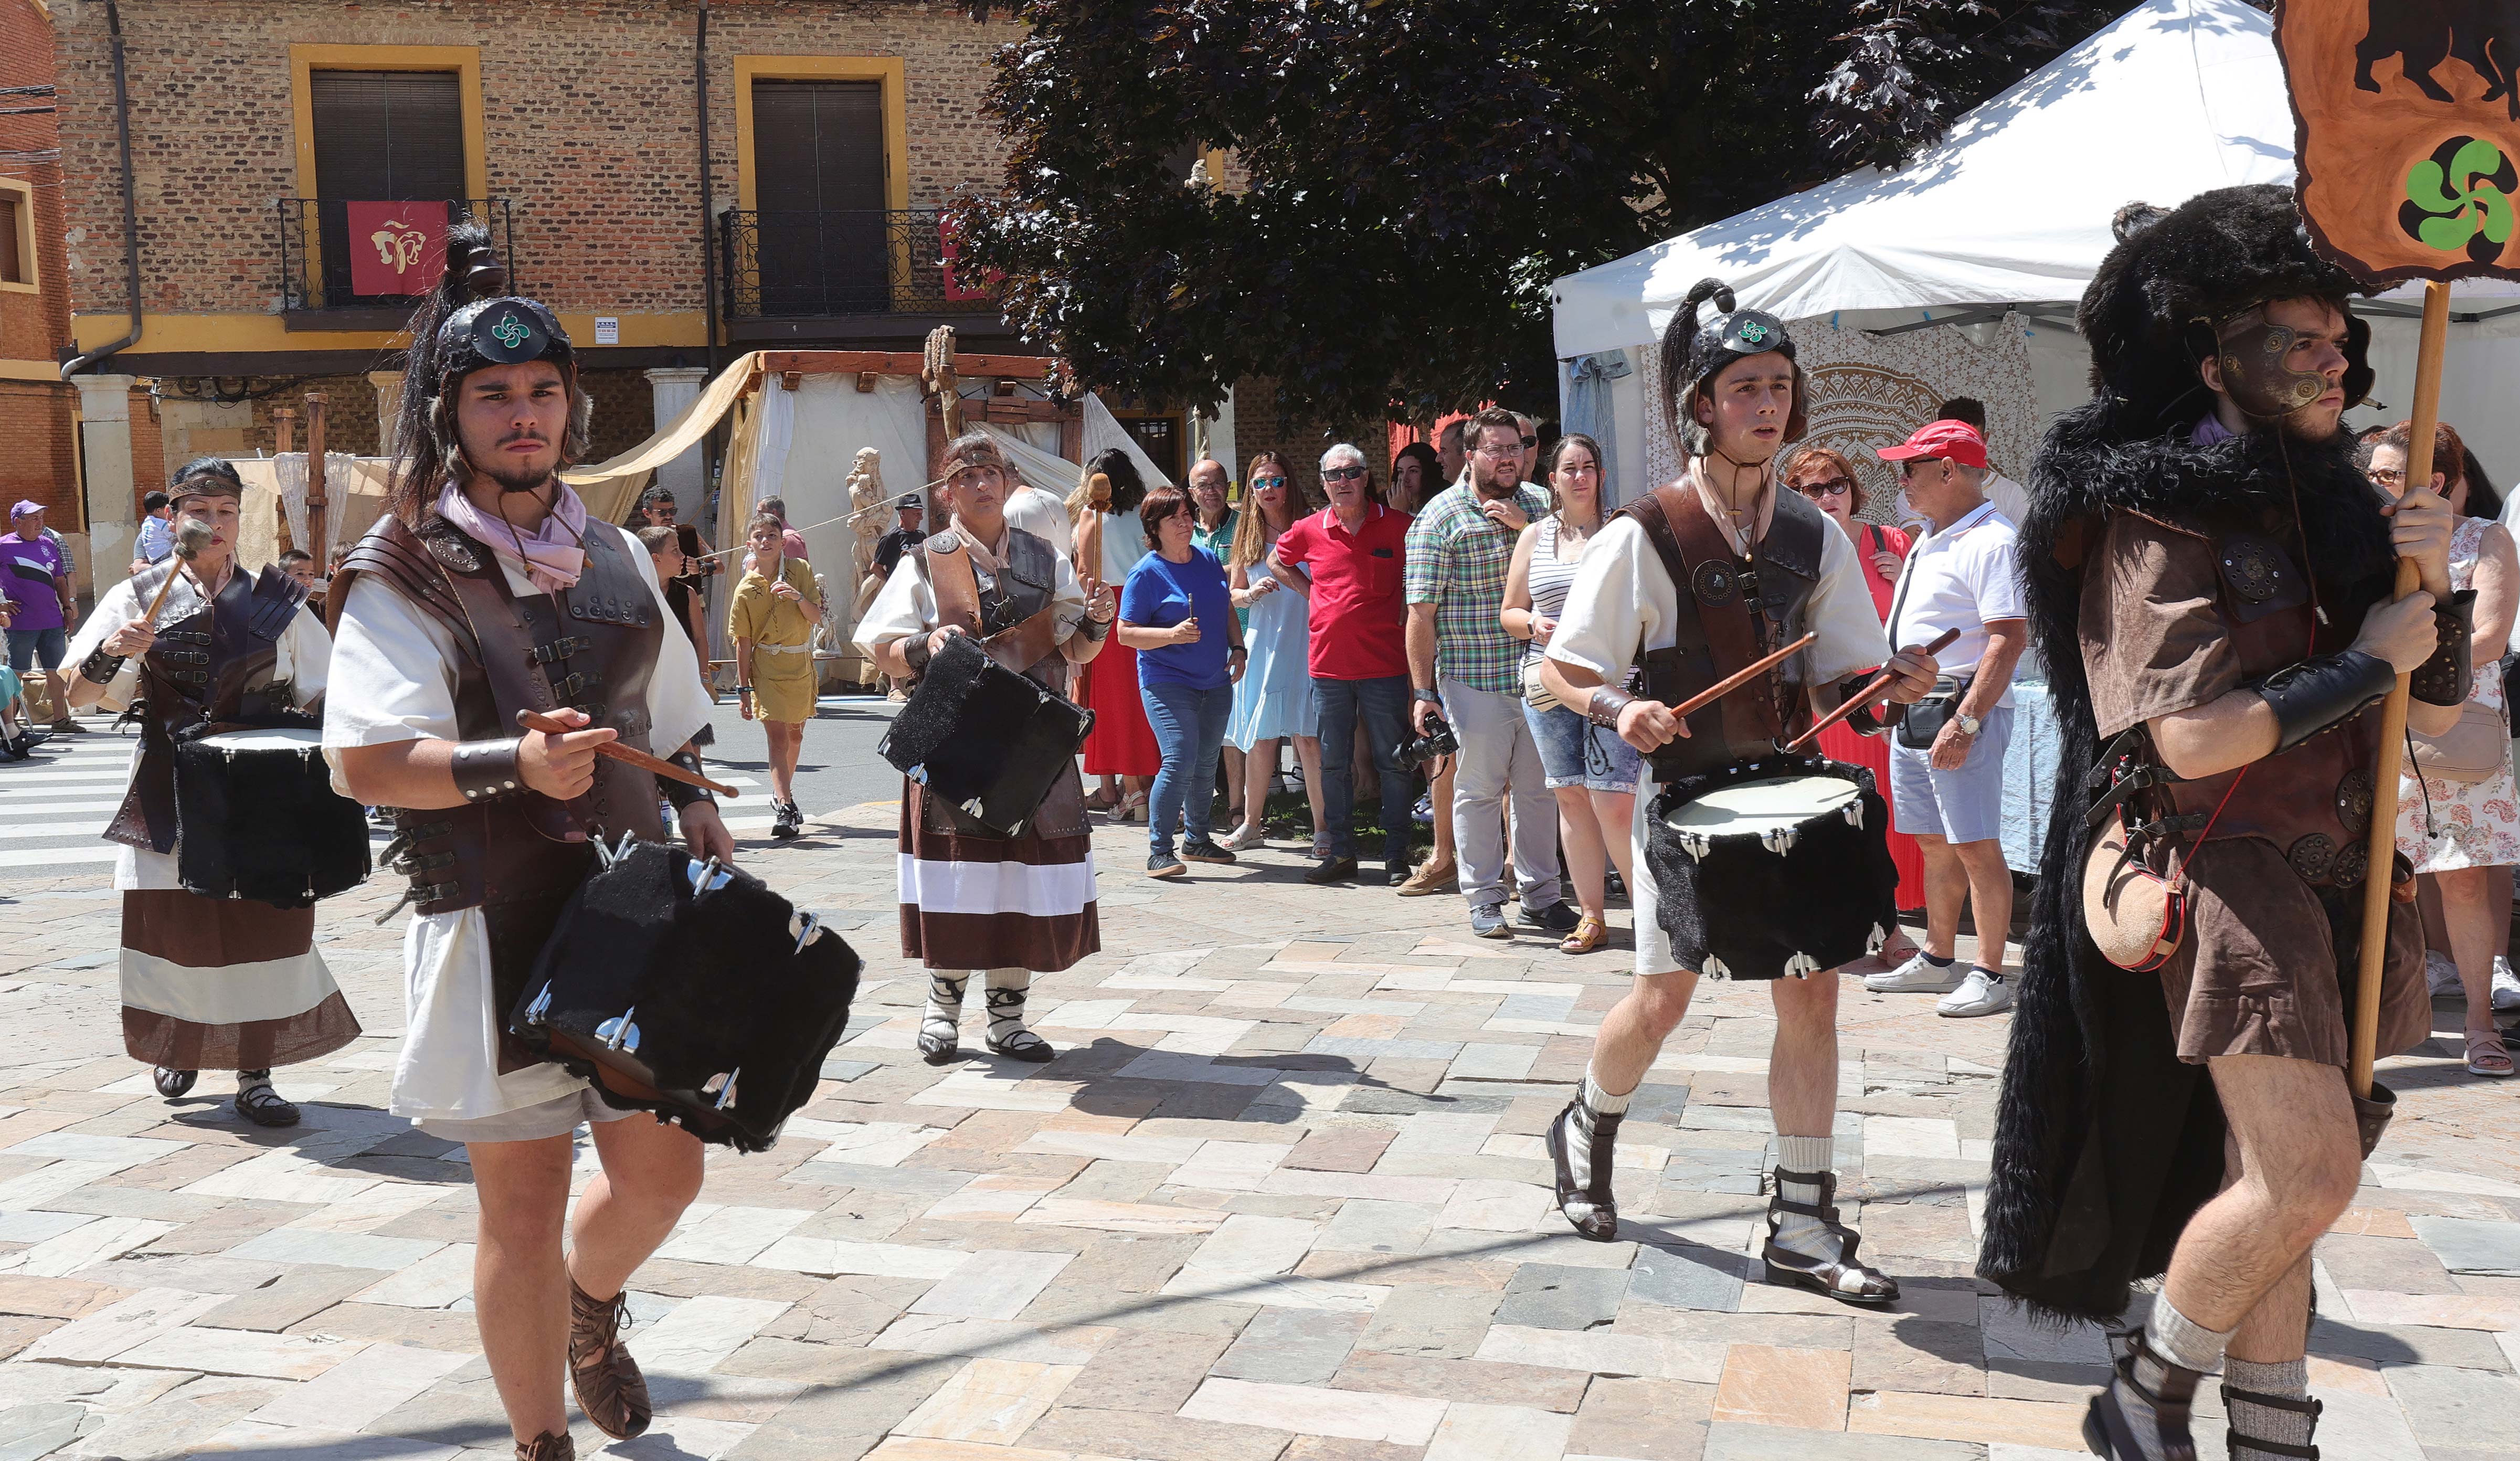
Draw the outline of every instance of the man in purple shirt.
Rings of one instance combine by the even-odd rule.
[[[68,628],[76,622],[76,610],[67,555],[43,530],[43,506],[31,500],[21,500],[11,508],[9,534],[0,536],[0,579],[16,609],[6,632],[9,667],[22,678],[37,663],[46,670],[59,730],[72,729],[67,701],[58,690]]]

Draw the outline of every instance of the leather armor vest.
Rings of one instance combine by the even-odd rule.
[[[280,640],[306,598],[306,589],[278,566],[266,566],[258,576],[235,571],[210,604],[193,597],[191,613],[157,628],[154,645],[140,660],[141,695],[131,711],[140,724],[140,753],[129,790],[105,835],[110,841],[165,853],[175,849],[177,829],[174,791],[175,742],[180,738],[226,726],[316,725],[316,717],[297,711],[287,686],[272,683]],[[133,588],[145,606],[182,564],[171,558],[134,577]]]
[[[1679,608],[1673,646],[1641,654],[1642,696],[1675,707],[1807,632],[1810,599],[1819,581],[1825,532],[1836,530],[1827,518],[1799,494],[1778,487],[1768,531],[1745,558],[1733,553],[1693,487],[1665,486],[1618,511],[1640,524],[1673,579]],[[1660,784],[1770,755],[1811,721],[1803,656],[1795,656],[1765,676],[1688,716],[1688,737],[1677,738],[1650,757]]]
[[[2162,791],[2186,845],[2211,821],[2213,842],[2241,837],[2261,837],[2285,853],[2295,872],[2311,885],[2354,888],[2367,873],[2367,837],[2379,750],[2381,708],[2376,706],[2286,751],[2208,778],[2169,782]],[[2245,684],[2308,657],[2339,653],[2351,646],[2369,604],[2324,603],[2329,622],[2321,626],[2315,616],[2310,581],[2277,538],[2253,532],[2230,532],[2211,539],[2221,580],[2217,606]],[[2162,522],[2161,525],[2195,538],[2207,536],[2189,526]]]
[[[462,651],[457,669],[456,716],[461,740],[499,740],[518,735],[517,712],[575,707],[635,750],[652,751],[645,693],[662,638],[665,616],[614,533],[590,529],[578,584],[556,594],[518,596],[489,549],[433,515],[417,533],[388,514],[350,551],[332,598],[336,620],[349,597],[349,577],[374,572],[448,628]],[[664,839],[657,788],[652,774],[601,757],[588,795],[564,804],[528,790],[449,808],[393,811],[399,835],[387,864],[412,879],[408,898],[426,915],[480,906],[491,912],[494,971],[506,977],[518,952],[528,966],[541,940],[518,930],[533,947],[505,948],[503,908],[544,904],[551,915],[594,866],[588,836],[631,833],[650,841]]]
[[[991,574],[974,556],[970,562],[979,589],[981,616],[980,637],[986,641],[1029,619],[1050,605],[1056,596],[1058,556],[1055,547],[1037,535],[1010,525],[1006,534],[1002,572]],[[1050,652],[1027,664],[1009,663],[1004,648],[1014,643],[1015,635],[983,645],[1008,667],[1023,674],[1055,692],[1065,695],[1070,669],[1064,656],[1058,652],[1054,637]],[[917,563],[922,575],[928,572],[927,555],[922,550],[904,555]]]

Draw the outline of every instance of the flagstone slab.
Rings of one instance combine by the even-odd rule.
[[[198,1371],[213,1374],[305,1381],[316,1378],[367,1347],[365,1342],[215,1328],[195,1324],[163,1332],[114,1355],[113,1362],[124,1365]]]
[[[1447,1406],[1445,1402],[1418,1398],[1332,1391],[1311,1386],[1273,1385],[1211,1377],[1180,1411],[1182,1418],[1404,1445],[1423,1445],[1430,1441]]]
[[[2494,1221],[2415,1214],[2406,1219],[2412,1231],[2439,1258],[2442,1265],[2452,1273],[2496,1277],[2520,1277],[2520,1221]]]

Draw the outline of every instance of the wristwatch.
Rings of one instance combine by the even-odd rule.
[[[1413,701],[1440,705],[1441,699],[1440,693],[1433,689],[1423,688],[1414,688],[1413,693]]]
[[[1978,717],[1961,712],[1955,717],[1954,722],[1963,735],[1974,737],[1979,734],[1983,721]]]

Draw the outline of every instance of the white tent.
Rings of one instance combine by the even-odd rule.
[[[1946,138],[1895,173],[1866,168],[1554,283],[1555,354],[1564,359],[1625,349],[1638,366],[1689,286],[1709,276],[1731,283],[1742,303],[1785,317],[1879,330],[1940,321],[1994,332],[2009,307],[2024,326],[2040,418],[2087,399],[2088,351],[2071,330],[2071,311],[2111,244],[2111,215],[2131,200],[2170,205],[2214,187],[2293,180],[2293,127],[2269,17],[2240,0],[2149,0],[2015,86],[1958,119]],[[2456,286],[2443,413],[2465,434],[2499,483],[2520,476],[2520,420],[2500,405],[2498,388],[2520,357],[2520,286],[2481,279]],[[2398,418],[2410,406],[2417,289],[2409,287],[2360,307],[2374,318],[2378,408],[2356,418]],[[1642,367],[1612,385],[1621,477],[1645,460],[1641,437],[1648,414]]]

